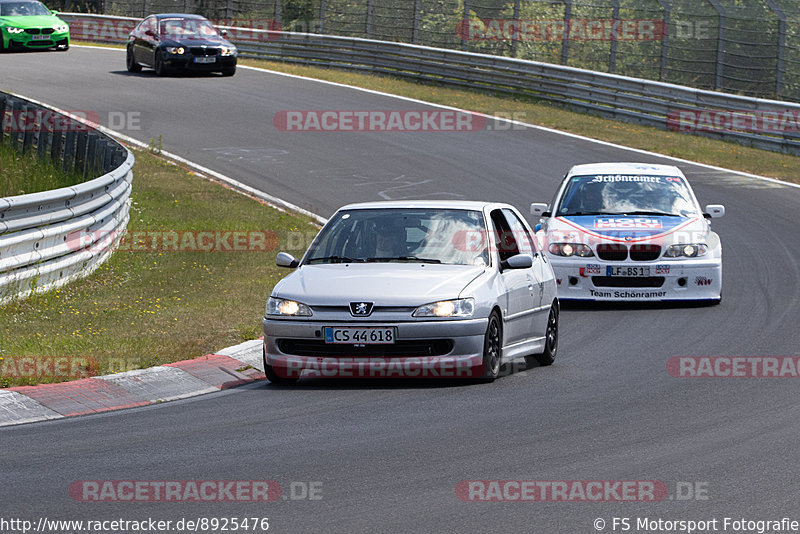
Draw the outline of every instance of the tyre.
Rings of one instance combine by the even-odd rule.
[[[129,46],[126,53],[126,65],[128,72],[135,73],[141,72],[142,67],[135,61],[133,51]]]
[[[537,354],[533,356],[540,366],[548,366],[553,363],[557,352],[558,344],[558,330],[559,310],[557,301],[554,301],[550,310],[545,336],[545,345],[544,350],[541,354]]]
[[[497,312],[493,311],[490,315],[484,340],[483,357],[483,364],[484,370],[481,379],[486,382],[492,382],[499,376],[502,345],[502,328],[500,318]]]
[[[275,372],[272,366],[267,364],[266,354],[265,349],[262,344],[262,354],[265,373],[268,380],[272,383],[278,385],[291,385],[297,382],[298,378],[285,377],[281,376]]]
[[[221,72],[223,76],[232,76],[234,75],[236,71],[236,66],[228,68],[222,69],[222,71]]]
[[[167,67],[164,65],[160,50],[157,50],[155,55],[154,68],[156,75],[162,77],[167,75]]]

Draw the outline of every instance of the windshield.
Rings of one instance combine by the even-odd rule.
[[[609,214],[638,214],[669,215],[685,217],[698,217],[697,205],[683,178],[675,176],[614,175],[572,176],[565,189],[558,206],[554,212],[556,216]]]
[[[219,36],[216,30],[207,20],[201,19],[162,19],[160,22],[160,34],[170,38],[178,40],[183,39],[205,39]]]
[[[483,215],[480,211],[453,209],[358,209],[340,212],[325,226],[310,248],[305,263],[310,264],[352,262],[418,262],[465,265],[488,265],[488,251],[481,237],[487,235]],[[471,243],[481,243],[477,247]]]
[[[52,14],[44,5],[39,2],[31,1],[22,1],[20,2],[6,2],[0,3],[0,16],[48,16]]]

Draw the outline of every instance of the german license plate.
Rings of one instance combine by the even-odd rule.
[[[394,327],[326,327],[323,329],[324,333],[325,342],[331,344],[394,344],[396,335]]]
[[[35,34],[31,36],[31,40],[38,41],[49,40],[50,36],[49,35],[41,34]]]
[[[216,61],[216,57],[195,57],[194,60],[195,63],[213,63]]]
[[[606,272],[606,276],[613,277],[645,277],[650,276],[650,266],[626,266],[607,266]]]

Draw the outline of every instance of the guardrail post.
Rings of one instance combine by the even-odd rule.
[[[22,130],[22,153],[26,154],[33,145],[36,122],[35,116],[37,112],[36,108],[32,106],[25,106],[23,109],[23,114],[19,123]]]
[[[71,171],[74,165],[76,145],[76,133],[72,127],[66,132],[64,141],[63,162],[62,169],[67,173]]]
[[[326,7],[326,0],[320,0],[319,17],[318,24],[318,28],[317,32],[324,35],[325,29]]]
[[[421,0],[414,0],[414,9],[412,27],[412,33],[411,42],[414,44],[418,44],[419,38],[418,34],[419,32],[419,26],[421,14]]]
[[[520,13],[521,5],[520,7],[521,0],[515,0],[514,4],[513,13],[513,18],[515,23],[514,28],[515,28],[514,32],[512,36],[512,44],[511,57],[517,57],[518,53],[519,40],[520,28]]]
[[[52,138],[52,130],[51,121],[43,120],[39,130],[39,135],[37,141],[37,155],[39,160],[43,161],[47,158]]]
[[[367,0],[366,16],[365,25],[365,37],[368,39],[372,38],[373,14],[374,0]]]
[[[666,74],[669,46],[669,29],[671,10],[671,4],[669,0],[658,0],[659,3],[664,11],[662,32],[661,47],[660,76],[660,81],[666,81]]]
[[[465,28],[468,27],[470,16],[470,0],[464,0],[464,6],[461,24],[465,29],[463,31],[462,29],[461,50],[465,52],[468,48],[468,33]]]
[[[54,166],[59,167],[61,163],[63,144],[63,135],[64,133],[58,122],[54,126],[52,136],[51,149],[50,151],[51,161]]]
[[[619,0],[612,0],[612,27],[614,30],[611,35],[609,59],[609,68],[608,72],[612,73],[616,73],[616,63],[618,42],[617,37],[621,24],[619,17],[620,4]]]
[[[568,31],[565,30],[565,35],[563,35],[561,40],[562,44],[561,63],[563,65],[567,65],[568,62],[569,48]],[[572,17],[572,0],[564,0],[565,7],[564,10],[564,16],[565,28],[567,28],[569,24]]]
[[[727,21],[726,13],[724,9],[720,4],[718,0],[709,0],[709,2],[712,6],[717,11],[719,24],[718,30],[717,49],[715,73],[714,89],[719,90],[723,89],[723,76],[725,45],[725,33]]]
[[[6,113],[7,123],[3,126],[9,128],[9,140],[11,147],[15,150],[19,150],[21,141],[21,132],[19,127],[21,110],[23,109],[22,103],[12,99]]]
[[[96,152],[98,139],[98,135],[94,132],[89,132],[88,136],[86,158],[86,163],[84,173],[84,175],[95,172],[96,166]]]
[[[778,47],[776,71],[776,75],[775,98],[779,99],[782,98],[783,82],[783,77],[785,70],[786,27],[786,15],[784,10],[773,0],[765,0],[766,4],[779,17],[778,26]]]
[[[4,144],[5,138],[6,111],[7,98],[4,96],[0,96],[0,145]]]
[[[75,161],[75,165],[74,167],[75,171],[85,176],[86,174],[86,158],[88,143],[88,132],[82,131],[78,133],[76,141]]]

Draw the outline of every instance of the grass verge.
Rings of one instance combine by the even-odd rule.
[[[147,152],[137,150],[129,231],[117,252],[91,276],[54,291],[0,307],[0,387],[50,382],[134,369],[197,357],[236,343],[260,336],[260,320],[269,291],[286,272],[275,266],[276,249],[304,249],[308,236],[316,231],[309,218],[280,211],[196,175]]]
[[[84,181],[80,173],[65,173],[54,165],[49,159],[40,161],[34,151],[23,154],[12,148],[9,142],[0,144],[0,198],[44,191],[75,185]]]

